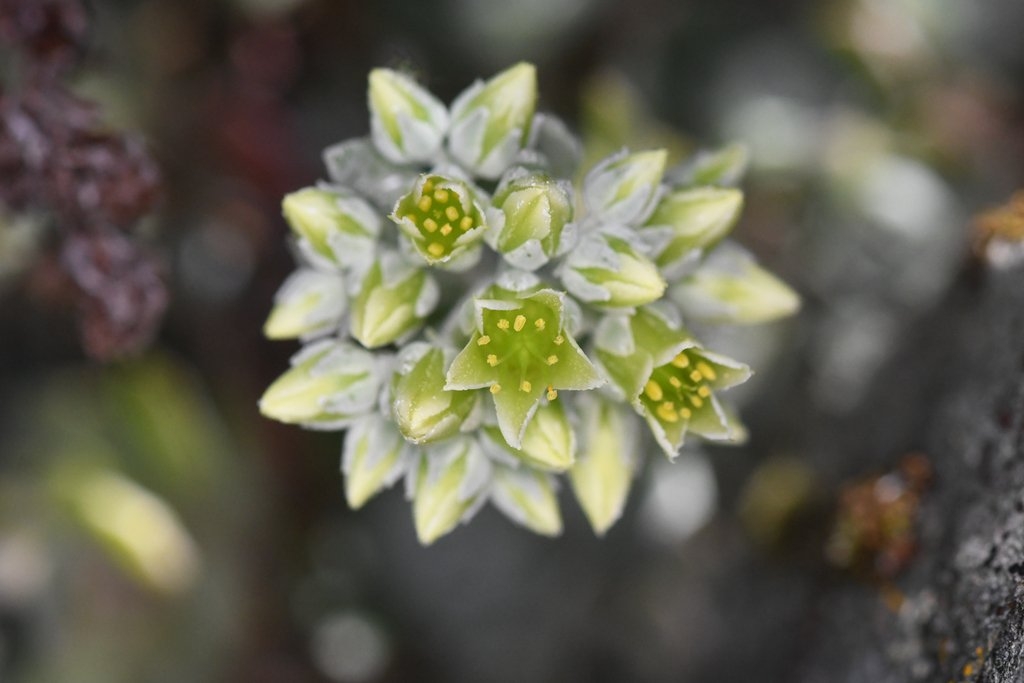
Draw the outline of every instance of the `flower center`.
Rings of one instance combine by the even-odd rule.
[[[495,310],[487,309],[483,311],[483,331],[477,342],[478,346],[483,347],[486,363],[492,367],[498,368],[503,381],[515,389],[529,393],[533,391],[534,386],[547,387],[547,399],[554,400],[558,394],[548,380],[548,368],[559,363],[561,347],[565,342],[565,335],[556,327],[553,312],[547,307],[533,301],[525,301],[520,308],[509,310]],[[502,390],[501,383],[491,386],[492,394]]]
[[[460,235],[478,226],[479,222],[470,204],[469,214],[463,209],[462,195],[469,192],[464,187],[461,192],[451,188],[452,181],[444,181],[443,186],[440,178],[431,177],[424,182],[420,194],[410,202],[406,203],[398,213],[398,218],[409,218],[417,228],[422,236],[426,252],[431,256],[439,259],[451,254]]]
[[[690,420],[694,410],[701,408],[711,395],[711,388],[708,382],[716,379],[717,375],[715,371],[707,362],[688,350],[684,350],[669,363],[656,368],[645,386],[640,399],[650,412],[666,423],[674,423],[680,420]]]

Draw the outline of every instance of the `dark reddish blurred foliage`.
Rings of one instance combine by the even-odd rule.
[[[67,282],[77,294],[83,349],[95,359],[106,360],[137,350],[153,337],[167,303],[166,288],[154,261],[124,232],[154,208],[159,198],[160,176],[156,164],[137,138],[105,127],[95,106],[69,92],[58,78],[81,55],[88,26],[85,8],[75,0],[0,0],[0,37],[21,51],[21,77],[18,89],[0,93],[0,200],[9,210],[46,212],[50,217]]]

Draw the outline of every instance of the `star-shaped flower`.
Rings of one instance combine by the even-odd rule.
[[[606,382],[567,330],[563,319],[564,293],[549,289],[542,289],[531,294],[519,295],[512,299],[482,298],[474,300],[476,329],[467,345],[454,360],[448,371],[445,390],[489,389],[494,401],[499,426],[506,441],[515,448],[521,448],[523,433],[543,397],[550,401],[557,400],[559,390],[590,390]]]

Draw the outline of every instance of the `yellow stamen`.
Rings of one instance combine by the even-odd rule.
[[[491,339],[488,335],[483,335],[478,339],[477,344],[480,346],[484,346],[490,343]]]
[[[696,408],[700,408],[703,404],[703,400],[699,396],[691,395],[689,399],[692,405]]]
[[[546,323],[544,319],[539,318],[534,321],[535,328],[539,331],[543,331],[546,327]]]
[[[553,343],[556,345],[561,345],[564,341],[564,339],[562,335],[558,335],[554,338]]]
[[[417,205],[420,210],[424,212],[428,211],[432,205],[432,199],[428,196],[422,196],[418,202]]]
[[[682,384],[681,380],[675,376],[669,377],[669,382],[673,387],[677,388],[681,388]]]
[[[450,221],[454,221],[458,219],[461,213],[453,206],[448,206],[445,210],[445,215]]]
[[[520,386],[520,390],[527,393],[532,391],[532,383],[527,380],[523,380]]]
[[[690,379],[695,382],[700,382],[703,377],[699,370],[694,370],[689,374]]]
[[[692,412],[688,408],[682,407],[679,412],[680,417],[684,419],[688,419],[692,416]]]
[[[663,397],[663,391],[660,385],[652,379],[648,381],[645,387],[644,392],[652,401],[660,401]]]
[[[559,359],[556,355],[552,354],[547,357],[546,362],[549,366],[551,366],[557,363]]]
[[[712,380],[716,379],[716,373],[711,366],[704,362],[698,362],[697,368],[707,379]]]
[[[513,329],[517,332],[521,331],[524,327],[526,322],[526,317],[521,314],[515,317],[513,325]]]
[[[429,232],[435,232],[438,228],[437,222],[432,219],[426,218],[423,223],[424,228]]]
[[[684,354],[680,353],[670,363],[675,367],[680,368],[684,368],[689,365],[689,361]]]
[[[449,235],[453,230],[450,224],[446,224],[441,227],[440,231],[443,236]]]
[[[444,246],[439,243],[431,243],[427,248],[428,253],[435,257],[439,257],[443,255],[445,251]]]
[[[660,404],[656,410],[657,416],[664,421],[670,423],[675,423],[679,419],[672,402],[667,401]]]
[[[558,395],[557,390],[553,389],[549,384],[546,396],[549,401],[552,401],[556,399]]]
[[[486,358],[487,364],[492,367],[496,366],[498,363],[497,355],[493,354],[489,354]]]
[[[492,395],[500,392],[501,388],[500,384],[496,383],[490,386],[489,390]]]
[[[439,189],[432,194],[435,200],[441,203],[447,202],[449,198],[449,194],[447,190],[443,189]]]
[[[432,181],[429,180],[424,183],[422,190],[422,194],[430,194],[433,190],[434,185]]]
[[[502,330],[508,330],[510,326],[510,322],[506,319],[502,318],[497,322],[497,327]]]
[[[473,227],[474,220],[469,216],[464,216],[460,221],[459,226],[462,231],[466,231]]]
[[[706,398],[710,396],[710,390],[707,385],[703,385],[698,388],[697,393],[700,397]]]

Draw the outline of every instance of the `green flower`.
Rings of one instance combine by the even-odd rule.
[[[610,224],[635,225],[645,219],[653,210],[659,195],[659,187],[665,168],[667,153],[664,149],[629,154],[625,152],[609,157],[594,167],[584,180],[583,193],[584,202],[590,213],[603,223]]]
[[[349,267],[367,260],[373,252],[381,221],[378,213],[365,201],[347,192],[317,187],[311,187],[289,194],[284,198],[282,206],[285,218],[299,239],[299,248],[312,265],[324,268]]]
[[[450,154],[456,161],[476,175],[488,179],[496,179],[506,170],[526,143],[536,104],[537,88],[535,67],[527,63],[520,63],[495,76],[486,82],[478,81],[456,98],[452,105],[448,147]]]
[[[396,341],[412,333],[422,325],[424,319],[436,306],[439,295],[437,284],[424,269],[416,268],[404,261],[396,252],[385,252],[370,268],[363,279],[360,291],[353,301],[350,322],[350,334],[367,348],[376,348]]]
[[[297,423],[316,429],[336,429],[344,427],[376,406],[380,385],[380,367],[372,354],[351,344],[334,340],[323,340],[306,346],[291,359],[292,367],[274,382],[262,396],[259,406],[262,414],[282,422]]]
[[[345,493],[349,506],[353,509],[359,509],[371,498],[382,490],[391,486],[408,470],[412,457],[412,450],[402,438],[391,421],[380,414],[371,413],[354,421],[346,432],[343,452],[342,469],[345,479]]]
[[[413,499],[413,515],[418,539],[424,545],[428,545],[449,532],[461,521],[468,521],[485,501],[490,488],[493,471],[493,466],[472,437],[458,437],[429,448],[422,452],[408,480],[410,494]]]
[[[562,282],[568,291],[580,300],[595,306],[617,308],[640,306],[659,300],[665,292],[666,284],[655,264],[636,250],[631,244],[626,233],[611,230],[587,236],[567,257],[559,273]]]
[[[404,348],[398,357],[396,370],[391,384],[392,411],[399,430],[406,440],[415,444],[425,444],[445,439],[455,435],[466,426],[475,426],[472,422],[465,424],[479,402],[475,392],[458,392],[445,390],[445,372],[451,358],[444,350],[420,341]]]
[[[596,356],[617,388],[646,420],[659,444],[671,459],[676,456],[688,430],[708,439],[728,441],[739,437],[738,428],[719,402],[716,392],[743,382],[751,375],[747,366],[701,348],[687,331],[657,309],[641,309],[628,319],[606,319],[596,334]]]
[[[514,468],[495,465],[491,498],[494,505],[511,520],[537,533],[548,536],[558,536],[562,530],[562,522],[556,495],[557,489],[554,479],[549,475],[527,468]]]
[[[494,401],[499,426],[506,441],[516,448],[520,448],[525,429],[542,398],[555,401],[559,390],[588,390],[604,384],[604,380],[565,327],[563,294],[547,288],[513,300],[493,299],[475,299],[476,328],[469,342],[455,359],[448,371],[446,389],[453,390],[489,389]]]
[[[394,163],[427,162],[432,160],[438,152],[448,124],[447,110],[435,97],[409,77],[393,70],[380,68],[372,70],[369,77],[369,105],[371,116],[371,132],[374,144],[383,156]]]
[[[580,397],[581,435],[581,446],[578,459],[569,472],[572,488],[595,533],[602,536],[620,517],[631,485],[638,458],[639,440],[635,417],[628,409],[595,392]]]
[[[347,298],[343,279],[338,273],[317,271],[310,269],[300,269],[289,277],[275,295],[273,308],[264,326],[264,334],[271,339],[311,338],[336,330],[347,308]]]
[[[415,251],[430,265],[445,265],[450,269],[460,270],[473,265],[479,256],[480,242],[487,228],[484,212],[467,183],[439,175],[423,174],[417,181],[412,190],[398,201],[390,218],[396,223]]]
[[[489,212],[491,227],[488,238],[491,245],[509,263],[518,268],[533,270],[565,252],[572,242],[566,238],[566,229],[573,216],[571,189],[567,183],[553,180],[544,175],[522,172],[506,176],[496,191],[493,200],[494,209]]]

